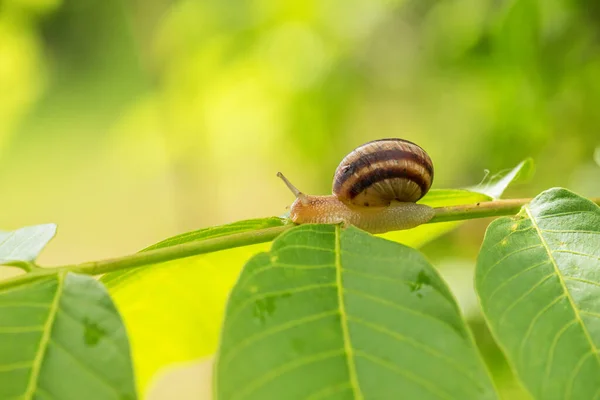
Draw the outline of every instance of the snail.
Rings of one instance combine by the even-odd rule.
[[[335,172],[333,183],[333,195],[307,195],[298,190],[281,172],[277,174],[297,198],[290,207],[290,219],[297,224],[317,223],[330,224],[339,223],[350,224],[371,233],[383,233],[394,230],[410,229],[427,222],[434,217],[434,209],[424,204],[415,204],[430,190],[434,173],[432,161],[426,152],[419,146],[412,142],[403,139],[392,138],[371,141],[355,149],[342,160]]]

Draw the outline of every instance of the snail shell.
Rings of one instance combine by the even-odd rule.
[[[416,202],[428,192],[432,184],[434,172],[432,161],[426,152],[419,146],[412,142],[402,139],[391,138],[371,141],[355,149],[342,160],[335,172],[333,184],[333,193],[340,201],[357,206],[388,206],[392,201],[405,202]]]

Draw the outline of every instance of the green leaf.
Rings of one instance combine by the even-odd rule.
[[[239,221],[234,223],[206,228],[178,235],[162,241],[143,250],[144,251],[167,247],[179,244],[202,240],[257,230],[281,226],[285,225],[286,221],[277,217],[271,217],[269,218],[263,218]]]
[[[258,254],[247,263],[231,294],[227,309],[216,367],[216,393],[219,400],[248,399],[378,398],[401,399],[496,399],[492,384],[452,294],[433,267],[415,250],[371,235],[352,227],[345,229],[330,225],[303,225],[286,232],[275,240],[270,252]]]
[[[485,181],[480,184],[470,188],[468,190],[481,193],[488,196],[492,199],[499,199],[507,188],[514,183],[527,181],[534,174],[534,164],[533,159],[529,158],[520,163],[506,174],[500,173],[494,175],[487,181]]]
[[[47,244],[54,236],[56,232],[56,224],[45,224],[36,226],[24,227],[11,232],[4,232],[0,231],[0,265],[10,265],[33,262],[39,254]]]
[[[540,194],[516,216],[500,218],[489,226],[479,256],[476,269],[476,288],[485,315],[494,335],[525,386],[536,399],[593,399],[600,395],[600,206],[565,189],[551,189]]]
[[[142,397],[158,370],[166,365],[196,359],[213,354],[217,347],[223,313],[227,297],[239,274],[241,267],[251,255],[268,249],[269,243],[226,250],[120,272],[106,274],[101,279],[107,286],[127,326],[132,347],[137,379]],[[280,226],[285,223],[279,217],[244,221],[228,225],[204,229],[168,239],[146,249],[150,249],[195,240],[202,240],[224,235]]]
[[[137,399],[126,331],[106,289],[97,281],[91,277],[69,273],[59,273],[53,276],[35,280],[23,285],[0,290],[0,398],[80,400],[80,399]]]

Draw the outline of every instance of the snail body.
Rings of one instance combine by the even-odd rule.
[[[299,191],[280,172],[278,175],[295,195],[296,199],[290,208],[290,218],[297,224],[314,223],[344,223],[353,225],[371,233],[382,233],[393,230],[409,229],[429,221],[435,214],[431,207],[415,203],[428,192],[433,180],[433,164],[427,153],[419,146],[409,141],[394,138],[371,141],[355,149],[341,161],[334,175],[332,195],[307,195]]]

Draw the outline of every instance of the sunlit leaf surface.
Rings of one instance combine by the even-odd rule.
[[[132,270],[108,274],[102,277],[123,317],[129,333],[140,393],[145,393],[151,380],[160,368],[173,363],[197,359],[213,353],[217,347],[219,331],[227,296],[237,277],[243,264],[256,252],[268,249],[269,244],[260,244],[202,255]],[[171,238],[148,248],[149,249],[195,240],[201,240],[228,234],[283,225],[280,218],[267,218],[238,222],[233,224],[205,229]],[[155,346],[160,340],[161,346]]]
[[[45,224],[21,228],[11,232],[0,232],[0,264],[13,264],[21,262],[30,262],[36,259],[39,254],[47,244],[54,236],[56,232],[56,224]]]
[[[457,306],[446,285],[431,265],[415,250],[368,234],[352,227],[345,229],[329,225],[299,226],[276,239],[270,252],[258,254],[249,261],[233,290],[228,304],[216,369],[216,391],[218,399],[315,399],[324,398],[487,399],[496,398],[491,382]]]
[[[565,189],[551,189],[539,195],[514,218],[505,217],[494,221],[488,229],[477,264],[476,287],[485,314],[493,332],[522,381],[536,399],[591,399],[600,397],[600,206]]]
[[[57,399],[64,400],[99,399],[132,400],[137,398],[127,335],[120,317],[104,287],[94,278],[82,275],[60,273],[51,277],[35,280],[23,285],[0,290],[0,399]]]

